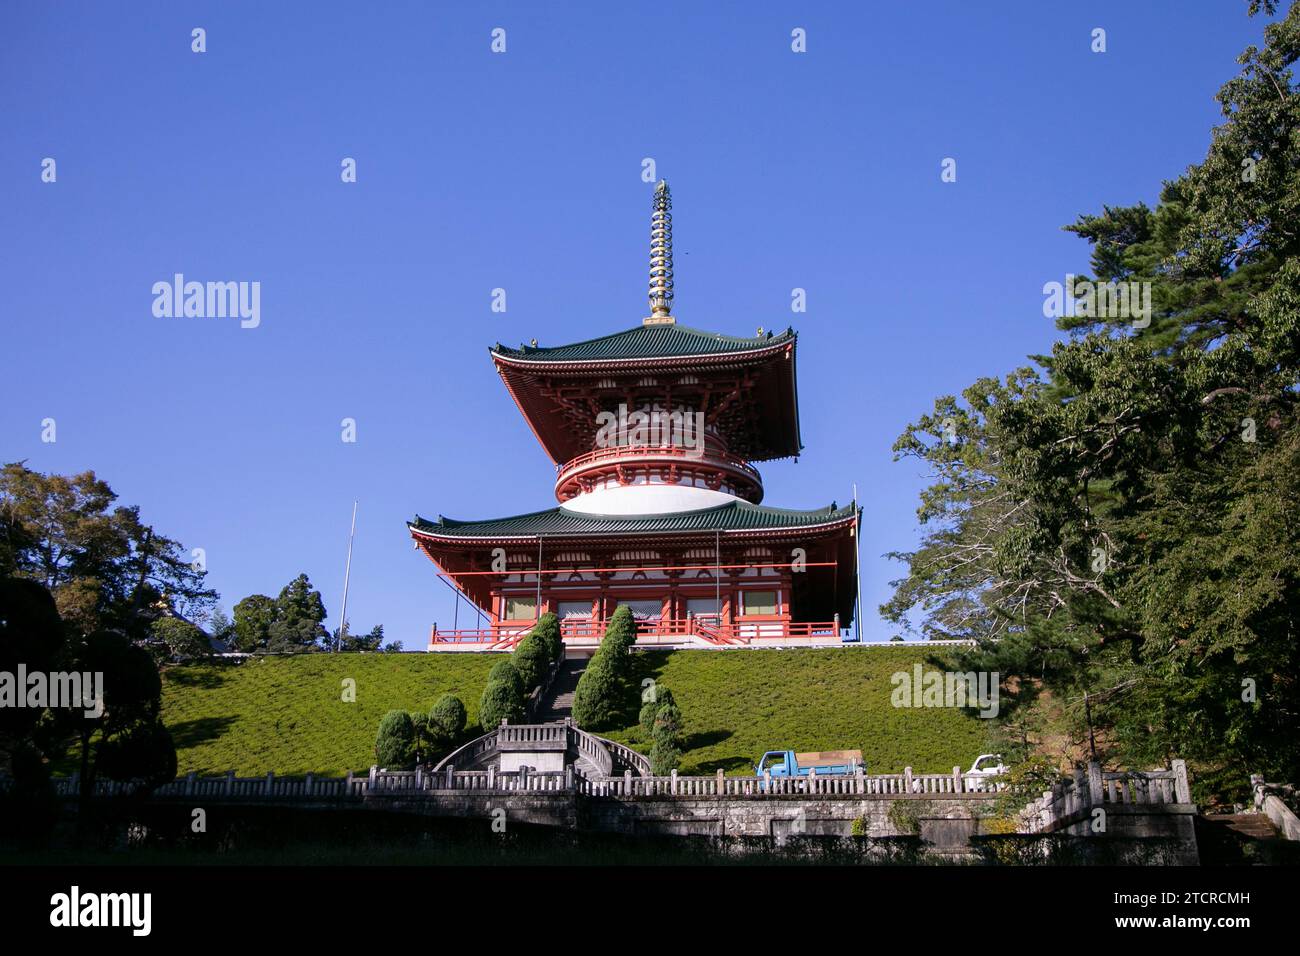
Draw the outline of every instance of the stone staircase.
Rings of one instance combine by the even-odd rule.
[[[549,723],[560,722],[571,716],[573,701],[578,681],[588,662],[589,658],[567,659],[563,662],[537,712],[535,719],[535,723]]]
[[[1295,863],[1300,857],[1300,847],[1283,839],[1266,814],[1255,812],[1242,813],[1202,814],[1196,820],[1197,839],[1202,865],[1255,865],[1285,862]]]

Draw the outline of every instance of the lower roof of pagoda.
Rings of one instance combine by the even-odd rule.
[[[856,517],[853,505],[807,510],[793,510],[757,505],[739,499],[716,507],[648,515],[609,515],[580,512],[560,507],[508,517],[475,521],[462,521],[441,516],[435,522],[418,517],[407,525],[413,536],[421,539],[473,543],[505,542],[513,540],[536,540],[539,536],[561,538],[687,536],[704,532],[760,532],[767,536],[788,532],[803,535],[813,532],[835,530],[852,523]]]

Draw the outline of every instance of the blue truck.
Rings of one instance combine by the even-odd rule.
[[[755,776],[762,778],[769,774],[772,778],[787,777],[830,776],[853,775],[860,769],[865,770],[861,750],[797,753],[791,750],[766,752],[760,759],[755,768]]]

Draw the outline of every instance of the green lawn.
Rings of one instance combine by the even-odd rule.
[[[949,772],[955,764],[966,767],[984,748],[987,723],[948,709],[896,709],[890,705],[890,675],[924,658],[924,649],[860,649],[652,652],[635,656],[638,681],[649,676],[672,690],[683,712],[687,738],[682,773],[747,772],[762,751],[787,747],[799,750],[861,749],[871,772],[900,772],[906,764],[918,772]],[[426,711],[443,692],[455,693],[466,704],[471,728],[476,724],[478,699],[496,654],[319,655],[256,659],[237,665],[199,665],[168,668],[164,675],[164,719],[176,739],[180,772],[220,773],[233,768],[239,775],[320,773],[334,775],[369,767],[378,720],[391,708]],[[630,695],[623,728],[603,733],[649,753],[635,720],[639,703]],[[356,703],[342,701],[343,678],[356,680]]]
[[[233,769],[239,775],[320,773],[336,776],[370,767],[379,719],[391,708],[426,712],[443,692],[455,693],[466,706],[470,726],[476,725],[478,700],[495,655],[467,654],[315,654],[292,657],[256,658],[240,663],[170,667],[164,672],[163,719],[177,742],[179,772],[220,773]],[[343,680],[356,680],[355,704],[343,701]]]
[[[832,648],[822,649],[647,653],[638,657],[639,680],[649,677],[671,690],[683,715],[687,740],[680,771],[687,774],[714,773],[719,767],[727,773],[750,773],[757,758],[766,750],[793,749],[797,751],[860,749],[870,773],[899,773],[909,764],[915,772],[950,772],[956,764],[966,768],[985,748],[988,723],[947,708],[902,709],[891,706],[891,675],[925,659],[924,649]],[[625,718],[628,729],[605,734],[648,754],[649,747],[630,712]]]

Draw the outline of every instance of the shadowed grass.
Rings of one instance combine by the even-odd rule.
[[[480,654],[315,654],[290,657],[251,659],[239,664],[202,664],[171,667],[164,670],[163,719],[174,735],[178,752],[178,772],[220,773],[232,769],[240,775],[317,773],[336,776],[370,767],[379,720],[390,708],[426,712],[443,692],[456,694],[466,706],[469,730],[476,727],[478,700],[489,669],[500,657]],[[344,679],[355,680],[355,704],[343,701]]]

